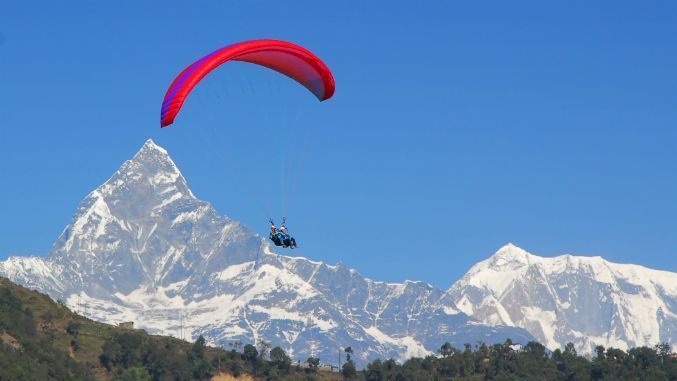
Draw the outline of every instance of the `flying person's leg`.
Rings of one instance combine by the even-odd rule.
[[[273,235],[272,237],[271,235],[271,240],[273,241],[276,246],[281,246],[281,242],[278,236],[277,235]]]

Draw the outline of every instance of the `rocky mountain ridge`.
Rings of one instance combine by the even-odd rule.
[[[0,274],[24,285],[43,291],[89,317],[108,322],[132,321],[149,331],[193,339],[202,334],[209,343],[226,346],[234,341],[253,342],[264,339],[282,347],[295,358],[303,360],[312,355],[332,359],[339,347],[352,346],[359,362],[378,357],[402,358],[433,353],[445,340],[460,346],[465,342],[485,341],[528,340],[532,336],[520,328],[483,325],[450,306],[439,304],[443,292],[423,282],[388,283],[373,281],[342,265],[333,266],[303,258],[276,254],[266,240],[241,224],[217,213],[210,204],[195,197],[178,169],[165,150],[149,140],[132,159],[124,163],[116,173],[81,202],[71,222],[62,233],[47,258],[12,257],[0,264]]]
[[[72,309],[104,322],[132,321],[151,332],[193,339],[202,333],[211,344],[226,346],[234,342],[255,342],[262,338],[282,347],[294,358],[304,360],[310,355],[326,359],[334,358],[339,347],[353,346],[359,364],[374,358],[419,356],[435,352],[445,340],[460,348],[465,342],[501,342],[508,338],[523,343],[535,337],[553,349],[573,340],[584,352],[595,344],[619,346],[654,344],[657,339],[675,346],[676,274],[629,265],[611,265],[599,258],[592,260],[576,257],[540,258],[508,244],[491,257],[475,266],[446,292],[423,282],[384,283],[365,278],[352,268],[277,254],[266,240],[239,222],[218,214],[210,204],[195,197],[167,152],[149,139],[141,150],[101,186],[86,196],[47,257],[12,257],[0,263],[0,275],[65,301]],[[640,300],[650,307],[644,315],[632,309]],[[656,284],[643,281],[644,276],[662,280]],[[630,301],[623,305],[618,298]]]

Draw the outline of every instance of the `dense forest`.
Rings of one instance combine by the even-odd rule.
[[[228,350],[208,347],[201,336],[193,344],[174,338],[150,335],[141,330],[125,329],[92,321],[70,311],[61,303],[55,303],[47,296],[16,285],[0,277],[0,381],[21,380],[217,380],[217,376],[229,375],[256,380],[423,380],[655,380],[677,380],[677,359],[667,343],[651,348],[643,347],[627,350],[598,347],[592,359],[579,356],[571,344],[564,349],[551,352],[537,342],[517,345],[508,340],[504,344],[465,346],[462,350],[445,343],[440,348],[437,355],[424,358],[412,358],[401,364],[393,360],[374,360],[363,370],[356,369],[352,357],[356,355],[350,347],[345,348],[346,360],[339,373],[320,369],[321,359],[313,357],[294,363],[281,347],[273,347],[265,341],[244,345],[235,344]]]
[[[452,347],[447,343],[440,348],[439,355],[411,359],[400,365],[393,360],[383,361],[378,360],[371,362],[362,373],[351,378],[371,381],[384,380],[543,380],[552,381],[619,380],[625,381],[638,380],[677,380],[677,360],[667,344],[661,344],[654,348],[640,347],[624,351],[619,349],[598,347],[592,361],[576,354],[573,344],[568,344],[564,350],[557,350],[550,352],[542,345],[536,342],[530,342],[524,346],[514,345],[508,339],[507,343],[491,345],[480,344],[473,348],[467,343],[462,351]]]

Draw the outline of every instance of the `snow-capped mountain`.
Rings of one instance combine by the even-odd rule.
[[[599,257],[585,257],[566,255],[550,258],[537,257],[509,243],[491,257],[475,265],[445,293],[442,301],[489,325],[498,324],[525,328],[542,343],[552,349],[561,348],[568,342],[573,342],[580,353],[591,353],[596,345],[625,349],[629,347],[654,345],[665,341],[677,350],[677,273],[650,269],[636,265],[611,263]]]
[[[99,320],[109,322],[133,321],[150,332],[195,339],[200,333],[212,344],[227,346],[235,341],[251,343],[264,339],[282,347],[294,358],[304,361],[311,354],[331,363],[339,347],[353,346],[358,362],[378,357],[401,358],[433,352],[447,340],[458,347],[465,343],[504,341],[508,337],[519,343],[534,338],[522,328],[480,324],[443,299],[443,292],[423,282],[385,283],[371,280],[341,265],[333,266],[303,258],[277,255],[263,238],[241,224],[218,214],[210,204],[195,197],[167,152],[149,140],[133,158],[125,163],[114,175],[82,201],[73,218],[56,242],[48,257],[12,257],[0,264],[0,275],[64,301],[74,310]]]

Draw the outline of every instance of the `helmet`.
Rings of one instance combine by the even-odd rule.
[[[275,230],[277,228],[273,225],[271,225],[271,230]]]
[[[282,231],[286,230],[286,227],[285,226],[281,226],[280,230],[284,230]]]

